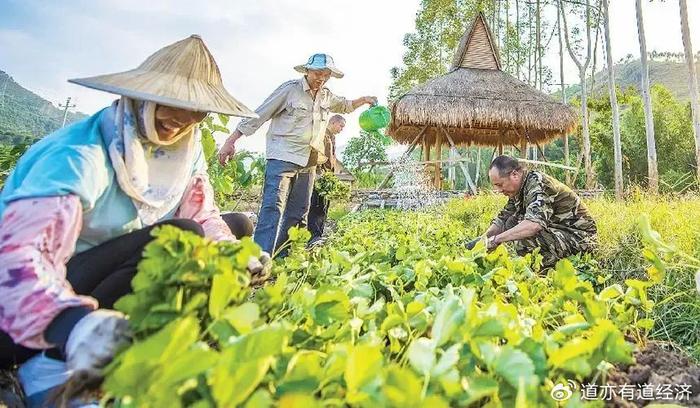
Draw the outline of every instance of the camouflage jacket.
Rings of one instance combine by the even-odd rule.
[[[512,217],[522,220],[527,220],[537,223],[545,229],[558,229],[571,232],[578,236],[598,233],[596,223],[579,197],[567,186],[553,178],[539,171],[525,170],[522,186],[518,195],[509,199],[506,205],[493,222],[499,228],[504,229],[508,220]]]

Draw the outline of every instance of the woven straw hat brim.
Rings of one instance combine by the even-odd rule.
[[[331,71],[331,76],[337,78],[342,78],[344,77],[344,73],[336,68],[326,67],[320,69],[327,69]],[[306,65],[299,65],[294,67],[294,69],[298,72],[303,73],[307,73],[307,72],[310,68]]]
[[[201,112],[212,112],[241,117],[258,118],[257,114],[244,105],[225,90],[202,81],[192,80],[186,81],[178,75],[161,73],[145,72],[137,69],[120,73],[84,78],[70,79],[69,82],[95,89],[140,100],[152,101],[163,105]],[[173,84],[184,84],[178,88],[173,88]]]
[[[223,85],[220,72],[215,60],[199,35],[192,36],[169,45],[157,51],[149,57],[136,69],[118,73],[68,80],[70,82],[91,88],[137,99],[150,101],[169,106],[200,112],[212,112],[241,117],[257,117],[257,114],[248,108],[230,94]]]

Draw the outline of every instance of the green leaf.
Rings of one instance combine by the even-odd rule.
[[[397,407],[406,407],[414,405],[416,402],[421,400],[421,394],[422,384],[418,377],[410,369],[401,367],[393,364],[387,371],[385,383],[382,388],[383,393],[391,405]]]
[[[254,324],[260,317],[259,305],[248,302],[238,306],[226,309],[221,316],[225,319],[241,334],[249,333],[252,329]]]
[[[313,393],[321,383],[323,375],[322,362],[322,357],[319,352],[302,350],[295,354],[289,362],[287,367],[287,371],[282,382],[277,389],[277,395],[282,395],[290,392]]]
[[[503,322],[497,318],[491,317],[479,323],[477,327],[474,330],[472,334],[473,337],[502,337],[505,332],[505,327]]]
[[[217,152],[216,143],[211,133],[208,129],[202,129],[202,140],[201,138],[202,147],[205,159],[208,160]]]
[[[411,365],[414,369],[423,375],[429,374],[432,370],[436,363],[435,348],[435,343],[433,340],[423,337],[415,339],[408,348],[408,358]]]
[[[498,382],[494,379],[489,377],[476,375],[478,376],[468,377],[463,381],[463,385],[468,396],[468,398],[460,405],[468,406],[484,398],[495,396],[499,390]]]
[[[168,364],[162,366],[163,371],[157,381],[169,384],[175,384],[188,379],[193,378],[211,368],[216,364],[219,354],[212,350],[200,348],[186,351],[168,361]]]
[[[529,382],[534,375],[535,368],[534,364],[528,355],[522,351],[505,346],[501,351],[494,362],[494,372],[502,377],[513,387],[517,389],[521,378]]]
[[[547,358],[543,344],[539,343],[531,338],[526,338],[518,345],[518,349],[522,350],[529,356],[533,363],[535,368],[535,373],[542,382],[548,375],[547,363]]]
[[[347,384],[349,402],[358,402],[368,398],[366,393],[379,386],[380,376],[383,364],[383,358],[379,346],[360,345],[352,348],[349,354],[344,374],[345,383]]]
[[[323,288],[318,290],[314,301],[313,314],[314,321],[318,324],[323,325],[329,325],[337,321],[346,321],[350,316],[349,312],[350,308],[350,304],[348,296],[340,290],[329,288]]]
[[[267,390],[261,389],[257,389],[245,403],[244,408],[271,408],[274,406],[274,402],[270,394]]]
[[[614,284],[604,289],[598,294],[598,298],[602,301],[606,301],[614,299],[624,295],[624,290],[620,284]]]
[[[586,377],[590,375],[592,371],[592,368],[586,356],[578,356],[568,359],[557,367],[570,373],[575,374],[582,377]]]
[[[218,274],[213,276],[209,302],[209,314],[214,319],[218,319],[221,315],[222,311],[226,308],[231,298],[231,295],[236,284],[232,275],[228,274]]]
[[[287,394],[280,399],[278,406],[280,408],[314,408],[322,406],[311,395],[298,393],[290,393],[292,394]]]
[[[266,357],[255,359],[251,359],[241,362],[240,358],[234,350],[228,350],[224,352],[219,364],[213,371],[209,378],[209,383],[211,387],[212,395],[219,406],[226,407],[232,407],[244,402],[260,383],[268,370],[272,361],[272,357]]]
[[[463,322],[464,320],[464,311],[457,296],[449,296],[442,304],[437,312],[430,336],[435,340],[436,346],[440,346],[446,343],[452,336]]]
[[[222,124],[223,126],[227,126],[230,119],[231,118],[227,115],[221,114],[217,114],[217,116],[219,120]]]
[[[239,337],[232,341],[225,351],[231,353],[232,360],[242,362],[263,359],[263,358],[276,355],[282,351],[288,340],[288,333],[281,325],[273,324],[256,329],[249,333]]]
[[[652,319],[641,319],[636,322],[637,326],[641,328],[646,330],[650,330],[653,328],[654,324],[654,320]]]
[[[431,373],[433,377],[438,377],[442,375],[448,371],[458,363],[459,359],[459,351],[463,345],[460,344],[455,344],[443,352],[437,363],[432,369]]]

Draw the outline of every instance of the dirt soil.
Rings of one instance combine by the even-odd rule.
[[[653,403],[664,404],[675,404],[687,407],[700,407],[700,365],[696,364],[680,351],[665,343],[655,342],[649,342],[646,348],[635,352],[636,364],[617,367],[610,372],[608,378],[608,385],[616,386],[617,391],[624,385],[633,385],[639,392],[640,388],[654,388],[654,397],[647,400],[640,399],[638,393],[635,399],[623,398],[619,395],[615,395],[608,406],[621,407],[636,407],[645,406]],[[671,398],[686,394],[679,393],[681,384],[690,386],[691,397],[673,401]]]

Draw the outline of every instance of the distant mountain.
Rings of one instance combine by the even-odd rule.
[[[61,127],[64,112],[48,101],[21,86],[8,74],[0,70],[0,144],[11,144],[30,143]],[[82,113],[76,113],[68,112],[66,124],[87,117]]]
[[[679,100],[686,101],[690,101],[688,86],[688,71],[685,63],[674,62],[670,61],[649,61],[649,75],[651,84],[660,83],[671,91]],[[641,81],[641,64],[640,60],[634,60],[623,63],[614,66],[616,85],[624,89],[632,86],[639,89]],[[608,78],[607,69],[604,69],[596,73],[593,93],[597,95],[607,94],[607,82]],[[573,85],[567,88],[567,97],[578,96],[580,89],[579,85]],[[700,77],[700,64],[696,64],[697,75]],[[557,92],[553,95],[557,96],[561,94]]]

